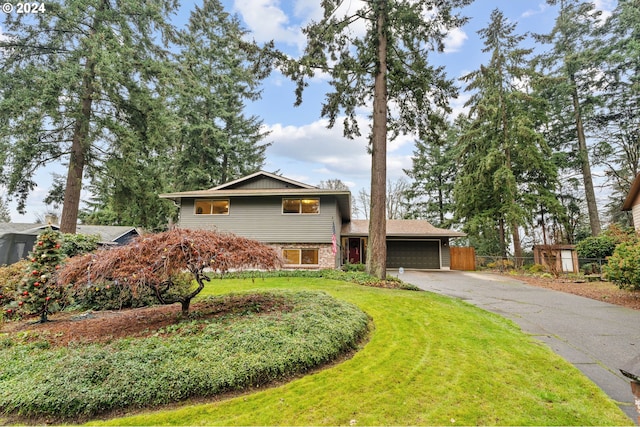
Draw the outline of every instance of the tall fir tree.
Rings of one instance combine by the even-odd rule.
[[[539,42],[552,45],[551,49],[538,56],[536,60],[541,72],[547,76],[544,96],[550,100],[550,118],[547,139],[555,142],[557,150],[568,149],[568,159],[581,174],[589,217],[592,236],[600,234],[601,226],[590,161],[587,127],[593,124],[592,120],[597,98],[592,95],[596,89],[596,77],[599,72],[595,67],[596,49],[597,44],[594,36],[600,15],[593,2],[580,0],[547,0],[548,5],[559,6],[559,13],[554,26],[549,35],[536,34],[535,39]]]
[[[629,212],[621,212],[622,204],[636,176],[640,171],[640,93],[640,12],[640,3],[636,0],[619,0],[615,9],[604,25],[597,27],[597,63],[600,67],[597,96],[600,100],[594,118],[595,124],[594,135],[598,141],[595,161],[603,165],[612,190],[607,207],[610,221],[631,226],[631,216]]]
[[[3,161],[2,180],[11,195],[18,195],[19,209],[24,212],[26,198],[35,185],[34,174],[39,167],[54,162],[66,162],[68,166],[60,228],[64,232],[75,232],[84,176],[91,173],[116,146],[123,152],[126,147],[120,147],[119,131],[131,125],[121,115],[123,102],[128,94],[147,85],[144,90],[151,88],[158,72],[157,59],[165,55],[165,49],[156,42],[161,38],[168,38],[173,29],[167,24],[167,16],[177,8],[177,1],[140,2],[135,0],[53,0],[46,3],[46,13],[26,15],[20,14],[4,14],[3,27],[4,38],[0,42],[0,50],[3,72],[0,76],[0,116],[6,119],[0,127],[0,141],[9,150]]]
[[[344,136],[350,138],[360,135],[357,112],[360,107],[372,108],[372,122],[370,135],[371,171],[369,222],[369,234],[366,265],[367,272],[379,278],[386,277],[386,161],[388,136],[392,139],[400,133],[415,132],[420,139],[431,124],[432,117],[441,109],[448,110],[448,100],[456,95],[456,89],[441,68],[429,64],[429,53],[434,50],[443,51],[446,32],[463,24],[465,20],[454,9],[469,4],[471,0],[454,0],[447,2],[428,0],[372,0],[346,6],[342,0],[322,1],[323,16],[319,21],[313,22],[303,29],[307,39],[307,45],[301,59],[286,62],[285,72],[297,83],[297,103],[301,102],[304,89],[308,84],[308,80],[318,72],[326,73],[329,77],[330,89],[321,110],[322,115],[328,117],[331,128],[342,115]],[[364,28],[364,32],[354,31],[355,25]],[[393,101],[396,108],[392,110],[387,107]]]
[[[252,101],[260,98],[259,84],[270,72],[267,52],[271,46],[258,47],[255,43],[245,41],[246,33],[237,18],[225,11],[218,0],[204,0],[202,6],[196,6],[192,12],[187,26],[180,34],[178,41],[180,52],[176,57],[180,79],[176,80],[174,102],[180,125],[173,160],[175,181],[174,188],[178,190],[206,189],[259,170],[265,162],[265,151],[269,144],[262,142],[267,135],[263,128],[262,120],[255,116],[247,116],[244,111],[246,101]]]
[[[556,212],[559,208],[554,192],[557,181],[557,172],[548,145],[537,129],[544,116],[545,101],[533,95],[530,85],[537,77],[527,61],[532,50],[519,47],[525,36],[515,34],[515,24],[509,23],[502,13],[497,9],[492,12],[489,25],[478,32],[484,41],[483,51],[491,55],[489,62],[462,78],[468,83],[466,90],[472,93],[466,105],[470,107],[470,120],[466,131],[462,136],[458,147],[459,159],[459,172],[454,189],[457,219],[462,222],[469,233],[485,232],[493,226],[497,231],[500,248],[499,254],[505,258],[510,241],[517,259],[523,255],[520,237],[521,228],[531,224],[531,219],[541,203]]]

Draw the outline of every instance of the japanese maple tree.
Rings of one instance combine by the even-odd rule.
[[[188,316],[191,301],[204,288],[205,282],[210,281],[207,271],[224,272],[234,269],[253,269],[270,270],[281,266],[281,259],[275,249],[257,241],[227,233],[214,231],[175,229],[167,232],[139,237],[128,245],[100,251],[96,253],[73,258],[60,270],[59,281],[74,287],[104,285],[112,283],[129,286],[134,293],[143,288],[149,288],[161,304],[181,303],[183,316]],[[194,289],[184,289],[184,273],[189,273],[198,285]]]

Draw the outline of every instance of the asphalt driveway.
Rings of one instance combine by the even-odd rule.
[[[629,382],[620,372],[620,368],[630,368],[631,363],[640,353],[640,311],[626,308],[570,294],[532,286],[506,276],[473,272],[441,271],[405,271],[400,278],[425,290],[462,299],[469,303],[512,320],[518,324],[523,331],[546,343],[552,350],[574,365],[609,395],[634,422],[639,422]],[[388,271],[389,275],[398,276],[398,271]]]

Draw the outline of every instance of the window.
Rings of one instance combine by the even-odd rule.
[[[318,249],[283,249],[283,257],[285,261],[285,264],[292,265],[318,265]]]
[[[318,214],[320,209],[320,203],[319,199],[290,199],[284,198],[282,204],[283,214]]]
[[[195,204],[196,215],[229,215],[229,200],[197,200]]]

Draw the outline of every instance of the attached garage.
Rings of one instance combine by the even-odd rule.
[[[432,241],[434,240],[387,240],[387,268],[393,268],[428,269],[441,269],[440,240]]]
[[[411,269],[449,269],[450,263],[449,240],[453,237],[463,237],[464,233],[435,227],[425,220],[387,220],[387,267],[394,269],[401,267]],[[368,220],[352,220],[348,223],[343,225],[341,232],[342,240],[343,262],[356,263],[364,263],[366,259],[365,252],[368,235]]]

